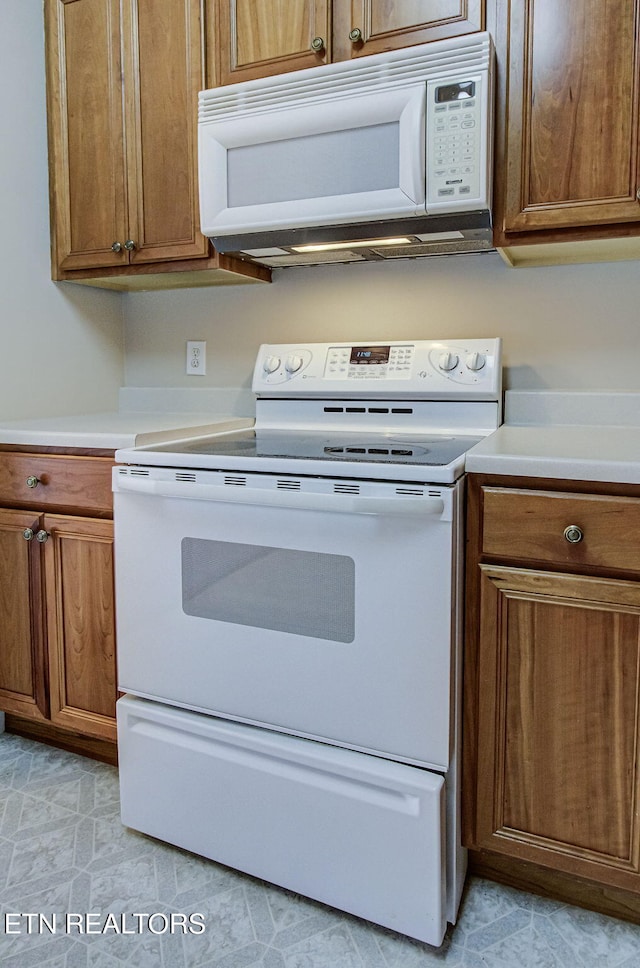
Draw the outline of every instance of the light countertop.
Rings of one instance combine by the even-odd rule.
[[[114,450],[156,443],[167,440],[235,429],[251,425],[254,409],[253,395],[248,391],[233,388],[215,389],[129,387],[120,389],[118,411],[7,421],[0,421],[0,444]]]
[[[575,480],[629,483],[640,483],[640,428],[587,426],[522,426],[504,425],[467,452],[465,470],[469,472]]]
[[[544,392],[507,392],[505,403],[505,423],[496,431],[484,439],[466,454],[466,472],[618,483],[640,483],[640,393]]]
[[[251,419],[217,414],[122,412],[116,411],[102,413],[0,422],[0,443],[5,444],[114,450],[144,445],[176,438],[193,436],[245,427],[251,423]]]

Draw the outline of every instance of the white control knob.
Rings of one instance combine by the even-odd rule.
[[[475,372],[480,370],[485,366],[486,360],[485,356],[483,354],[476,352],[471,352],[466,359],[466,365],[468,369]]]
[[[447,372],[455,369],[459,361],[459,357],[455,353],[447,352],[441,355],[439,359],[439,365],[441,369]]]
[[[300,370],[303,364],[303,360],[301,356],[297,355],[292,355],[287,358],[285,365],[285,369],[292,374]]]
[[[270,374],[276,371],[280,366],[281,361],[279,357],[274,356],[270,356],[265,359],[263,365],[263,369],[265,373]]]

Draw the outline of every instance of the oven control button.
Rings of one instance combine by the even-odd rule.
[[[263,365],[263,369],[265,373],[270,374],[276,371],[280,367],[281,361],[279,357],[274,356],[270,356],[265,359]]]
[[[445,352],[439,357],[439,367],[443,370],[447,372],[454,370],[458,364],[459,358],[455,353]]]
[[[303,360],[301,356],[297,355],[290,355],[287,359],[285,364],[285,368],[288,372],[292,374],[298,372],[303,365]]]
[[[476,352],[471,352],[466,359],[466,365],[468,369],[475,372],[480,370],[485,366],[486,360],[485,356],[483,354]]]

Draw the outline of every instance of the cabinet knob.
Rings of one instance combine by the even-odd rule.
[[[583,540],[584,535],[582,529],[576,525],[568,525],[564,531],[564,538],[570,543],[578,543]]]
[[[349,40],[353,43],[357,43],[363,40],[362,30],[356,27],[352,29],[349,33]]]
[[[118,241],[114,241],[111,247],[111,250],[116,253],[121,252],[122,248],[122,244]]]
[[[22,533],[25,541],[30,541],[34,538],[35,534],[32,528],[25,528]]]
[[[636,192],[636,197],[639,202],[640,200],[640,188],[638,188]]]
[[[324,38],[320,37],[315,37],[311,43],[311,49],[315,52],[319,52],[323,50],[325,46]]]
[[[124,247],[126,251],[130,252],[136,249],[136,243],[131,239],[125,240]]]
[[[31,475],[26,479],[26,486],[30,488],[34,488],[38,486],[39,483],[41,483],[39,478],[35,476]]]
[[[36,533],[35,537],[38,542],[42,544],[46,542],[51,535],[45,530],[40,530]]]

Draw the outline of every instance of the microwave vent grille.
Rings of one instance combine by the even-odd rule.
[[[463,36],[383,53],[359,60],[339,62],[270,78],[253,80],[199,92],[199,121],[204,123],[232,114],[261,114],[266,111],[281,108],[289,109],[300,100],[306,106],[313,101],[320,102],[346,96],[407,85],[417,80],[440,79],[459,74],[461,69],[470,72],[487,68],[490,59],[491,41],[486,31]]]

